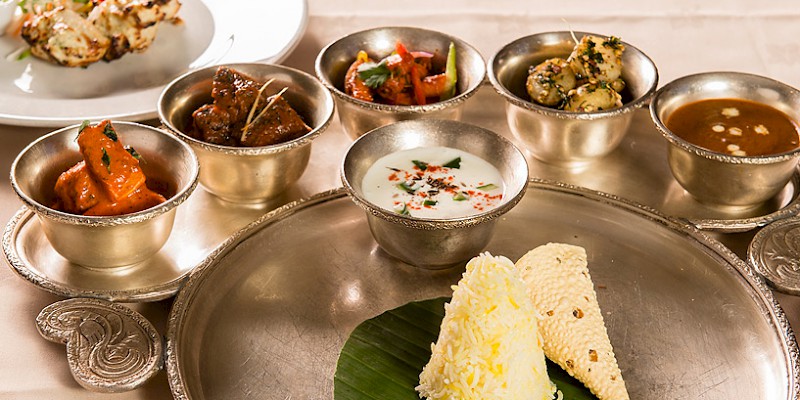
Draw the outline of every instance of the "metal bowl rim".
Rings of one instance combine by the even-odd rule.
[[[54,131],[40,137],[32,142],[21,151],[12,163],[10,177],[12,188],[25,205],[37,215],[60,223],[89,226],[104,227],[135,224],[155,218],[170,211],[185,201],[194,191],[198,183],[199,171],[200,167],[198,158],[189,145],[166,132],[158,128],[133,122],[121,121],[110,121],[115,126],[125,125],[134,128],[145,129],[164,136],[178,144],[186,153],[190,159],[189,164],[193,166],[189,184],[179,188],[175,194],[162,203],[142,211],[118,216],[88,216],[73,214],[57,210],[42,204],[28,196],[20,187],[16,177],[17,165],[23,155],[36,145],[55,136],[64,134],[78,128],[80,124],[71,125]]]
[[[384,26],[364,30],[348,34],[327,44],[318,54],[314,63],[316,75],[320,82],[338,98],[343,101],[357,105],[362,108],[383,113],[419,114],[430,113],[455,107],[473,96],[481,86],[486,77],[486,66],[484,58],[476,48],[467,42],[457,37],[438,31],[409,26]],[[357,99],[345,93],[337,88],[322,69],[322,62],[330,48],[344,40],[360,35],[383,30],[400,30],[415,31],[444,37],[461,47],[465,48],[474,53],[480,61],[482,72],[466,90],[447,100],[423,105],[392,105],[365,101]]]
[[[708,77],[719,77],[727,80],[754,79],[764,82],[769,82],[776,86],[786,89],[790,92],[800,94],[800,90],[774,79],[754,74],[734,71],[713,71],[692,74],[680,77],[666,84],[655,93],[649,106],[650,116],[660,134],[672,145],[682,150],[707,159],[729,164],[737,164],[760,165],[777,163],[790,160],[800,155],[800,146],[790,151],[771,155],[751,156],[734,156],[709,150],[687,141],[671,132],[665,125],[658,114],[659,99],[678,85]]]
[[[616,108],[605,110],[589,112],[577,112],[561,110],[543,106],[521,98],[512,93],[508,88],[497,80],[494,64],[499,56],[509,48],[519,43],[547,35],[562,35],[566,34],[604,36],[609,36],[588,32],[554,31],[537,33],[519,38],[503,46],[492,55],[487,63],[488,78],[495,91],[515,106],[547,116],[561,119],[580,120],[593,120],[609,118],[628,113],[647,104],[655,93],[658,86],[659,76],[657,67],[651,58],[639,48],[621,40],[627,49],[633,49],[652,67],[653,77],[653,83],[642,95]]]
[[[329,91],[313,76],[301,70],[277,64],[253,62],[254,63],[230,63],[210,66],[184,73],[166,85],[159,96],[157,110],[159,119],[165,128],[192,146],[206,151],[237,156],[255,156],[280,153],[308,145],[328,128],[335,112],[335,104]],[[281,70],[290,74],[296,74],[307,80],[313,85],[317,86],[324,99],[324,104],[329,108],[323,121],[305,135],[286,142],[266,146],[250,147],[237,147],[213,144],[196,139],[184,133],[172,125],[165,116],[164,105],[167,101],[166,96],[167,92],[180,82],[193,76],[223,66],[234,68],[241,65]]]

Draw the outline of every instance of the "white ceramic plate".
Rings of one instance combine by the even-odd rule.
[[[279,62],[293,49],[304,32],[307,20],[307,5],[305,0],[291,0],[276,2],[265,2],[253,0],[182,0],[183,5],[178,14],[184,23],[176,25],[167,23],[161,24],[155,41],[145,53],[129,54],[112,62],[99,62],[84,68],[70,68],[55,65],[33,57],[17,60],[5,57],[26,45],[20,37],[0,36],[0,124],[51,127],[68,125],[87,119],[141,120],[155,118],[158,97],[163,87],[175,77],[189,70],[215,64],[258,61]]]

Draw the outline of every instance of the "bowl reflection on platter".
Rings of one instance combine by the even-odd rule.
[[[707,204],[734,209],[747,209],[759,206],[784,189],[794,173],[800,156],[800,148],[779,154],[759,156],[741,156],[711,151],[683,139],[667,128],[666,123],[672,113],[680,107],[700,100],[729,98],[749,100],[770,106],[782,112],[795,121],[800,121],[800,91],[791,87],[768,78],[744,73],[730,72],[711,72],[692,75],[676,79],[658,90],[650,105],[650,113],[657,129],[668,142],[668,162],[672,173],[678,183],[698,201]]]
[[[318,55],[315,62],[316,75],[325,86],[332,92],[336,99],[339,118],[346,132],[354,139],[372,129],[398,121],[424,118],[460,120],[465,102],[477,92],[486,74],[485,61],[476,49],[464,41],[444,33],[413,27],[380,27],[350,34],[327,45]],[[393,105],[364,101],[344,93],[345,74],[355,60],[358,52],[362,50],[377,60],[393,53],[399,41],[410,51],[422,51],[432,53],[433,70],[443,70],[450,43],[455,45],[457,74],[456,95],[448,100],[421,105]]]
[[[493,132],[470,124],[449,120],[426,119],[399,122],[375,129],[356,139],[345,155],[340,172],[343,184],[352,200],[366,212],[368,224],[375,240],[386,253],[416,267],[431,269],[442,269],[463,262],[476,255],[487,245],[492,236],[497,219],[515,206],[526,192],[528,177],[528,165],[522,152],[508,140]],[[446,147],[469,153],[488,162],[497,169],[505,185],[502,200],[494,207],[461,217],[444,218],[428,217],[424,218],[405,215],[375,204],[365,196],[363,180],[369,169],[382,157],[401,151],[428,147]]]
[[[289,89],[282,95],[311,129],[306,135],[284,142],[272,145],[256,147],[235,147],[209,143],[197,139],[190,134],[192,113],[201,106],[212,103],[212,82],[218,66],[207,67],[190,72],[177,78],[166,87],[160,97],[158,107],[159,118],[167,128],[189,144],[197,154],[201,165],[199,181],[205,190],[224,200],[236,203],[263,203],[281,194],[302,176],[310,159],[312,141],[328,128],[334,113],[334,101],[329,91],[313,76],[293,68],[277,65],[253,63],[225,65],[263,83],[274,78],[265,93],[270,94],[284,88]]]
[[[590,33],[561,31],[541,33],[520,38],[502,47],[488,60],[488,77],[496,91],[506,100],[506,110],[507,122],[512,133],[535,158],[547,163],[571,167],[583,165],[611,153],[626,135],[635,110],[645,105],[657,88],[658,72],[652,60],[639,49],[623,41],[625,50],[622,56],[622,78],[627,86],[622,92],[623,107],[591,112],[575,112],[546,107],[531,101],[525,87],[530,67],[557,56],[566,60],[576,45],[573,36],[580,38],[586,35],[602,36]]]
[[[54,187],[59,175],[80,161],[82,157],[75,139],[79,129],[78,125],[67,127],[48,134],[38,139],[22,150],[11,166],[11,185],[23,203],[35,213],[49,242],[56,251],[72,263],[88,267],[103,268],[132,265],[143,261],[157,253],[163,246],[171,233],[177,207],[185,201],[196,187],[199,169],[198,159],[190,147],[169,133],[152,127],[129,122],[112,122],[121,142],[135,149],[142,157],[141,167],[150,184],[164,188],[166,201],[143,211],[117,216],[84,216],[63,212],[50,207],[55,201]]]

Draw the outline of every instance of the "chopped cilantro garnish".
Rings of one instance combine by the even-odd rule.
[[[612,49],[616,49],[620,47],[622,44],[620,38],[614,36],[610,36],[612,37],[607,38],[602,44],[607,47],[611,47]]]
[[[143,158],[133,147],[129,146],[125,146],[125,150],[130,154],[136,159],[140,161],[140,162],[144,162],[144,160]]]
[[[461,156],[456,158],[444,164],[443,167],[460,169]]]
[[[426,206],[433,206],[437,204],[438,202],[439,201],[427,199],[423,201],[423,205]]]
[[[367,86],[371,88],[376,88],[384,84],[391,75],[391,72],[386,65],[385,61],[379,62],[381,63],[367,62],[360,65],[357,69],[360,79],[362,79]]]
[[[394,207],[394,211],[399,214],[402,215],[410,216],[410,213],[405,203],[401,204],[399,204]]]
[[[32,53],[30,48],[26,48],[18,55],[16,59],[19,61],[29,57]]]
[[[104,127],[103,134],[112,140],[116,142],[118,139],[118,137],[114,129],[109,122]]]
[[[423,171],[424,171],[427,169],[428,165],[428,163],[422,161],[416,160],[412,160],[412,163],[418,168]]]
[[[102,155],[101,160],[104,165],[105,165],[108,172],[111,173],[110,164],[110,158],[105,148],[102,148]]]
[[[416,191],[416,189],[411,187],[404,182],[397,184],[396,187],[408,193],[409,194],[414,194]]]
[[[453,200],[456,201],[465,201],[469,199],[469,195],[467,193],[463,192],[458,192],[453,196]]]
[[[83,120],[78,130],[79,135],[90,123],[90,121],[88,120]]]

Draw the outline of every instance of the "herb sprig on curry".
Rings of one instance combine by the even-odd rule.
[[[262,83],[243,73],[221,65],[217,70],[213,79],[211,96],[214,102],[200,107],[193,112],[188,135],[208,143],[227,146],[255,147],[272,145],[289,141],[301,137],[312,130],[284,97],[288,88],[284,87],[272,96],[266,93],[274,79]]]
[[[457,77],[455,44],[450,43],[444,69],[436,74],[433,62],[434,54],[422,51],[409,51],[402,43],[397,42],[393,53],[376,62],[364,51],[359,51],[355,60],[346,71],[344,86],[345,93],[360,100],[393,105],[424,105],[434,102],[447,100],[455,96]]]

